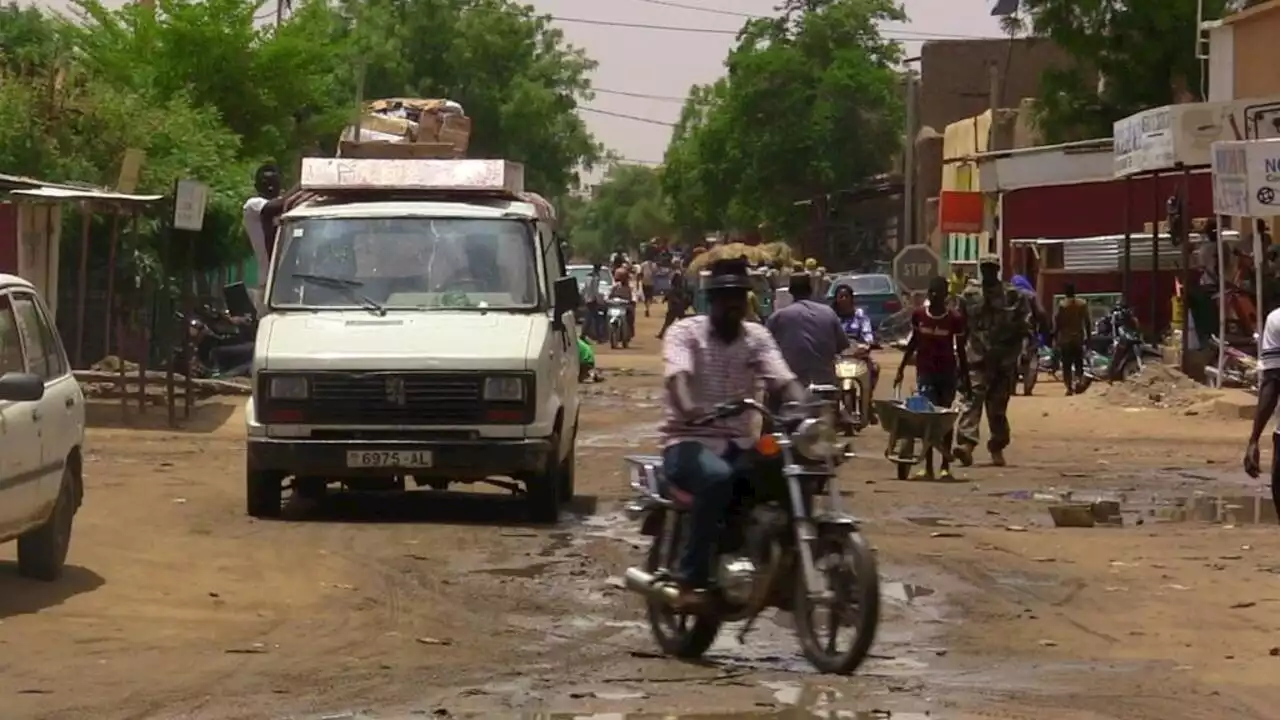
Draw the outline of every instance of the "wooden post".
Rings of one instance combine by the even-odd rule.
[[[1122,296],[1127,305],[1130,301],[1131,295],[1131,246],[1132,198],[1132,185],[1130,176],[1126,176],[1123,181],[1124,185],[1124,205],[1123,214],[1124,232],[1122,254]]]
[[[107,268],[107,279],[106,298],[104,314],[104,355],[112,355],[112,329],[114,317],[114,299],[117,252],[120,228],[120,216],[118,211],[113,214],[109,245],[109,252]]]
[[[1192,279],[1190,239],[1191,222],[1192,218],[1188,217],[1189,211],[1189,187],[1190,169],[1184,166],[1178,191],[1179,205],[1182,220],[1181,249],[1182,302],[1180,304],[1180,321],[1182,329],[1180,348],[1180,370],[1186,375],[1190,366],[1188,358],[1190,343],[1190,325],[1189,300]]]
[[[83,357],[88,276],[88,264],[91,218],[90,203],[86,201],[82,205],[82,227],[80,255],[78,273],[78,286],[76,312],[76,334],[74,348],[74,367],[80,369],[86,368]]]
[[[1160,185],[1160,175],[1158,171],[1152,175],[1153,218],[1151,238],[1151,278],[1149,283],[1150,293],[1151,318],[1148,332],[1158,341],[1160,330],[1157,324],[1159,301],[1159,250],[1158,243],[1160,236],[1159,227],[1160,223],[1161,209],[1164,205],[1161,198]]]

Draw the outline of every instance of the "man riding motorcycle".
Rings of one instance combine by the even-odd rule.
[[[693,496],[690,534],[674,575],[681,594],[674,606],[689,608],[703,602],[718,528],[727,515],[733,498],[734,463],[741,451],[754,443],[753,418],[742,416],[696,426],[689,424],[721,403],[755,396],[760,381],[786,401],[801,401],[805,394],[768,330],[758,324],[745,322],[747,293],[752,289],[747,264],[739,259],[723,259],[712,262],[706,284],[709,303],[709,314],[683,319],[668,329],[664,343],[665,411],[661,428],[664,468],[670,483]]]
[[[843,333],[858,344],[850,355],[866,362],[868,373],[868,386],[866,390],[866,398],[873,397],[880,373],[880,367],[870,353],[876,342],[874,331],[869,317],[861,307],[856,306],[854,295],[851,286],[841,284],[836,290],[832,306],[840,320]],[[867,421],[876,425],[877,420],[874,414],[873,406],[869,406]]]

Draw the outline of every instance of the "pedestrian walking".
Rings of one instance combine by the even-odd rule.
[[[1264,330],[1259,341],[1259,381],[1258,400],[1250,436],[1243,463],[1245,472],[1252,478],[1260,477],[1260,455],[1259,442],[1262,433],[1275,414],[1280,396],[1280,308],[1269,312],[1264,324]],[[1280,516],[1280,425],[1273,434],[1272,445],[1271,489],[1278,519]]]
[[[1032,330],[1033,314],[1025,296],[1011,285],[1001,280],[999,257],[993,254],[983,254],[979,261],[980,283],[966,287],[958,303],[966,326],[966,354],[969,366],[970,402],[960,418],[957,426],[958,444],[954,453],[964,466],[972,465],[974,451],[980,440],[980,424],[985,409],[990,435],[987,446],[993,465],[1002,466],[1006,464],[1003,452],[1011,441],[1011,430],[1007,414],[1008,405],[1018,374],[1018,362],[1025,339]]]
[[[652,299],[654,295],[655,279],[656,270],[657,270],[656,262],[651,259],[646,259],[641,263],[639,271],[642,300],[644,307],[644,313],[645,317],[650,317],[650,307]]]
[[[1065,287],[1065,298],[1056,311],[1052,333],[1055,347],[1061,363],[1066,392],[1068,396],[1075,394],[1077,384],[1084,374],[1084,352],[1091,333],[1090,311],[1086,302],[1076,297],[1075,284],[1068,283]]]
[[[689,291],[681,269],[677,268],[671,273],[671,286],[664,299],[667,307],[666,316],[663,324],[657,336],[658,339],[662,339],[670,326],[685,316],[690,302]]]
[[[912,332],[894,380],[894,387],[902,386],[906,366],[915,358],[917,389],[937,408],[950,408],[954,403],[958,392],[969,395],[969,369],[967,361],[964,317],[957,311],[948,307],[949,291],[947,279],[937,275],[930,281],[926,302],[914,311],[911,318]],[[954,431],[949,431],[945,436],[940,450],[941,460],[939,479],[952,480],[950,469]],[[919,480],[933,477],[933,456],[931,451],[926,457],[926,467],[915,475]]]

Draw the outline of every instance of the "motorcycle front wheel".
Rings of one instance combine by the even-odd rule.
[[[879,618],[880,593],[877,568],[874,553],[861,535],[847,527],[831,525],[820,529],[814,545],[814,563],[825,584],[828,597],[818,600],[810,597],[802,569],[797,566],[795,598],[793,610],[795,629],[805,657],[821,673],[845,675],[853,673],[866,658],[874,641]],[[821,637],[814,618],[821,609],[831,627]],[[840,649],[840,631],[843,627],[853,628],[854,634],[847,647]]]
[[[647,612],[651,631],[657,643],[665,654],[683,659],[695,659],[701,657],[715,640],[722,623],[716,616],[680,613],[662,601],[647,597]],[[681,542],[689,517],[684,514],[676,514],[667,531],[654,535],[646,560],[645,572],[656,574],[662,570],[676,567],[682,546]]]

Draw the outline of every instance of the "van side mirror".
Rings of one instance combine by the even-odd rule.
[[[558,321],[564,314],[574,312],[581,303],[581,296],[577,280],[572,277],[564,277],[556,280],[553,287],[554,315]]]
[[[42,399],[44,392],[44,380],[38,375],[20,372],[9,372],[0,377],[0,401],[19,402],[34,402]]]

